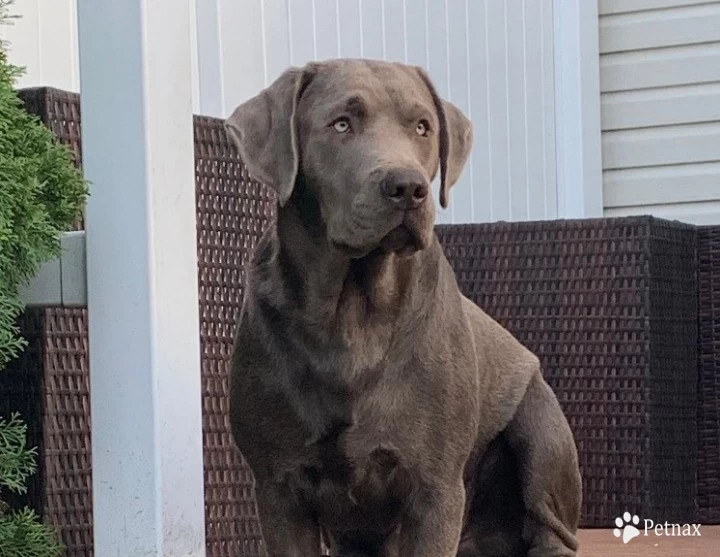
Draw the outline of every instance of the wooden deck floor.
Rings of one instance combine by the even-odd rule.
[[[579,557],[720,557],[720,526],[702,526],[700,529],[701,537],[680,538],[660,537],[651,534],[646,537],[642,535],[632,540],[628,544],[624,545],[621,540],[613,536],[612,530],[583,530],[578,534],[581,545]]]

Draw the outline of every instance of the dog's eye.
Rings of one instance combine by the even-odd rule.
[[[347,118],[343,117],[335,121],[332,125],[335,131],[339,133],[346,133],[350,131],[350,124]]]
[[[429,129],[429,124],[426,119],[425,121],[424,119],[419,121],[416,127],[416,133],[419,135],[424,137],[427,136]]]

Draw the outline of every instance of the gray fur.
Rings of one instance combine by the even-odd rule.
[[[277,189],[279,201],[277,222],[262,237],[249,269],[246,294],[232,359],[230,414],[234,439],[254,471],[264,538],[269,557],[317,557],[322,533],[336,555],[414,557],[575,556],[581,489],[574,439],[557,401],[541,374],[537,358],[461,293],[433,231],[434,206],[425,193],[440,168],[442,205],[447,204],[450,188],[458,178],[472,145],[471,124],[456,107],[440,99],[423,70],[405,65],[361,60],[337,60],[289,70],[261,94],[237,108],[226,125],[252,175]],[[348,129],[337,121],[347,117]]]

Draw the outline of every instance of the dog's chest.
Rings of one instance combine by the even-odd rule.
[[[368,449],[360,456],[349,457],[346,442],[347,428],[337,428],[329,434],[308,447],[307,458],[302,464],[286,475],[287,486],[303,509],[311,508],[321,524],[332,531],[357,529],[379,531],[389,531],[395,526],[413,488],[411,473],[402,463],[401,454],[380,444]]]
[[[299,423],[303,425],[308,445],[324,437],[328,437],[334,428],[341,426],[347,427],[362,422],[362,430],[371,430],[377,420],[385,415],[387,410],[382,402],[388,396],[379,393],[387,391],[395,392],[388,383],[388,371],[393,372],[395,368],[389,367],[385,359],[388,350],[374,337],[357,335],[353,342],[368,341],[350,350],[345,342],[336,340],[328,346],[311,354],[298,353],[296,361],[289,367],[286,376],[288,383],[283,386],[284,395],[290,404]]]

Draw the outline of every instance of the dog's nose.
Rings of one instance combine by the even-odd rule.
[[[400,209],[406,210],[418,208],[427,197],[429,192],[429,186],[426,180],[419,172],[412,170],[395,170],[387,173],[380,185],[382,194]]]

